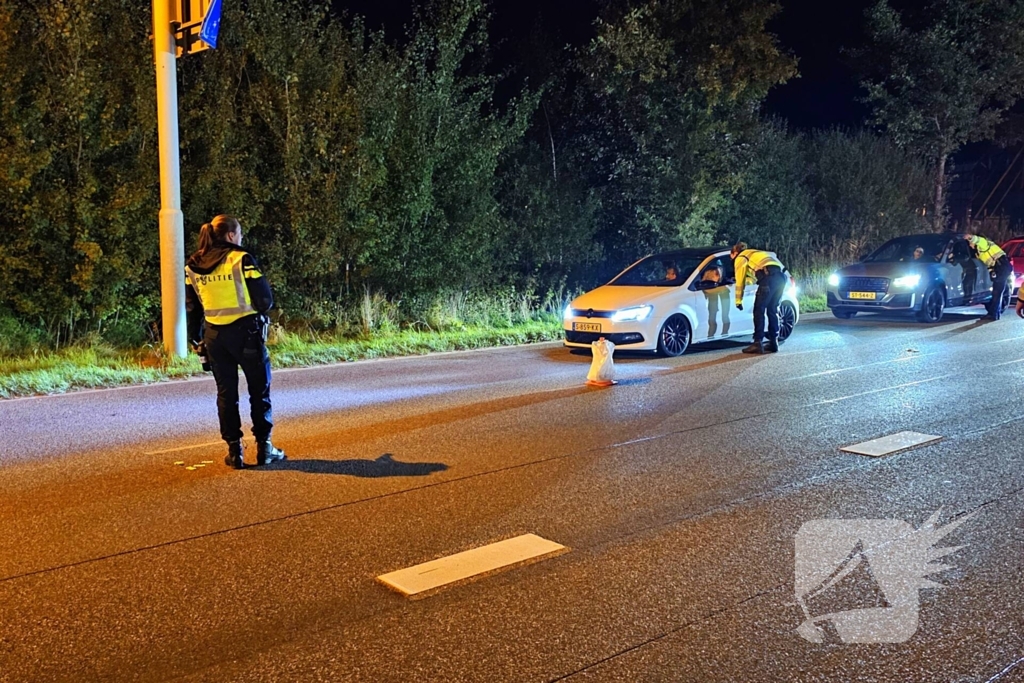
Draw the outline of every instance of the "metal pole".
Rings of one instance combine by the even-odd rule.
[[[187,337],[184,305],[184,250],[183,217],[180,206],[179,147],[177,110],[176,57],[171,25],[171,0],[153,0],[153,26],[157,95],[161,206],[159,214],[161,292],[164,348],[169,356],[185,357],[187,353]]]

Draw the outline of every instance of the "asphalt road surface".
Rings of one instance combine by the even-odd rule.
[[[275,441],[290,454],[285,464],[236,472],[223,466],[210,379],[0,402],[0,681],[182,680],[193,681],[1022,681],[1024,668],[1024,323],[1013,317],[982,324],[980,308],[950,314],[938,325],[861,316],[850,321],[807,315],[778,355],[749,358],[735,342],[696,348],[681,358],[616,357],[618,385],[604,390],[583,386],[590,359],[550,344],[276,372],[274,381]],[[378,575],[530,532],[567,546],[568,552],[409,599],[376,582]],[[937,443],[879,458],[848,454],[839,448],[903,430],[941,436]],[[852,642],[839,623],[852,616],[868,642]],[[941,563],[947,568],[929,576],[944,588],[920,587],[920,578]],[[937,511],[936,525],[961,524],[933,534],[925,522]],[[961,547],[943,558],[927,549]]]

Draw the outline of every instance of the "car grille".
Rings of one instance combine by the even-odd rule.
[[[839,290],[847,292],[853,291],[858,292],[870,292],[883,293],[887,292],[889,282],[889,278],[873,277],[846,277],[841,280]]]
[[[611,318],[615,311],[599,311],[591,309],[572,309],[572,314],[574,317],[597,318]]]
[[[565,335],[566,341],[573,343],[590,344],[596,341],[602,337],[616,345],[625,344],[633,344],[645,342],[642,334],[638,333],[603,333],[581,332],[566,330]]]

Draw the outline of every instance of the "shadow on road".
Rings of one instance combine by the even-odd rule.
[[[288,460],[260,469],[264,471],[296,471],[312,474],[323,474],[344,475],[367,478],[425,476],[436,472],[448,470],[448,465],[441,463],[407,463],[395,460],[392,454],[386,453],[375,460],[342,460],[338,461],[317,459],[301,460]]]

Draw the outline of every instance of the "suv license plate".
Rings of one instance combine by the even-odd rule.
[[[853,299],[871,300],[875,300],[878,295],[874,292],[848,292],[848,298]]]
[[[601,332],[601,323],[578,323],[573,323],[573,330],[581,332]]]

